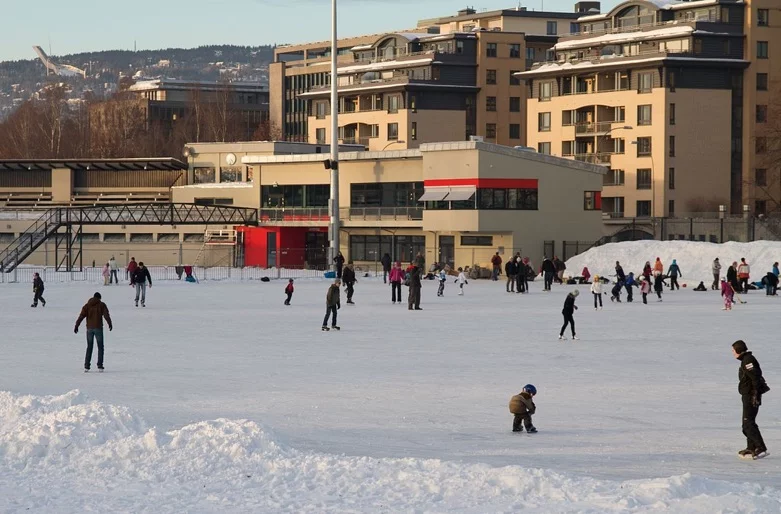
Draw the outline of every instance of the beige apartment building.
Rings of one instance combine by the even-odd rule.
[[[768,146],[763,130],[767,125],[772,83],[779,77],[781,12],[767,1],[703,0],[688,2],[637,1],[623,2],[607,13],[579,17],[580,34],[561,38],[554,48],[555,61],[535,65],[531,70],[519,74],[530,88],[527,123],[529,145],[544,153],[600,164],[610,168],[604,183],[602,207],[607,222],[625,223],[625,218],[675,217],[717,212],[722,205],[727,213],[742,214],[745,205],[756,214],[766,213],[769,203],[763,195],[774,176],[761,165]]]
[[[514,74],[530,68],[533,63],[546,60],[549,51],[560,35],[574,30],[578,13],[557,13],[510,9],[478,13],[466,8],[455,16],[421,21],[415,29],[340,40],[339,81],[340,142],[361,144],[371,150],[415,148],[427,142],[467,140],[476,135],[488,142],[512,146],[525,145],[525,86]],[[273,125],[279,128],[286,139],[321,143],[330,140],[330,43],[322,42],[277,48],[274,62],[270,67],[270,118]],[[578,9],[598,9],[599,3],[580,3]]]
[[[377,263],[385,252],[406,264],[420,251],[429,263],[440,262],[456,266],[487,265],[497,250],[506,258],[520,251],[538,264],[543,255],[560,252],[564,241],[596,241],[602,234],[600,200],[604,167],[482,142],[427,143],[416,149],[340,153],[341,252],[360,265]],[[323,167],[323,157],[316,154],[291,155],[249,155],[242,160],[252,170],[253,182],[226,185],[208,184],[174,187],[172,193],[174,202],[196,202],[204,198],[236,206],[260,208],[260,227],[243,229],[244,254],[247,265],[320,268],[327,267],[329,174]]]

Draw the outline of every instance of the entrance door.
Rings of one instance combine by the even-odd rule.
[[[277,252],[276,237],[276,233],[272,232],[267,232],[267,267],[277,267]]]
[[[329,243],[327,236],[328,234],[324,232],[307,232],[305,242],[305,258],[306,266],[311,269],[325,269],[327,265],[327,251]]]
[[[455,238],[454,236],[439,236],[439,262],[448,265],[452,268],[454,267],[454,260]]]

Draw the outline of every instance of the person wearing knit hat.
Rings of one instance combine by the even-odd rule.
[[[572,339],[574,340],[578,340],[575,330],[574,313],[578,308],[575,304],[575,301],[580,292],[576,289],[567,295],[562,312],[565,320],[560,332],[559,340],[566,340],[564,333],[568,325],[571,325]]]

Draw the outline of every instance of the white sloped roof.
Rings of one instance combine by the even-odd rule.
[[[688,36],[694,31],[693,27],[686,25],[672,26],[648,31],[610,34],[606,34],[589,38],[577,39],[559,42],[553,48],[558,51],[573,48],[591,47],[640,41],[666,38],[680,36]]]

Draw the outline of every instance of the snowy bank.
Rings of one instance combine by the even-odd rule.
[[[729,242],[720,244],[686,241],[637,241],[631,242],[612,243],[593,248],[566,261],[567,273],[579,276],[584,266],[588,267],[592,275],[597,274],[605,276],[614,275],[615,262],[620,261],[625,272],[640,274],[646,261],[653,265],[656,258],[660,257],[666,272],[673,259],[677,260],[683,274],[683,281],[694,288],[701,279],[708,286],[713,280],[711,271],[713,260],[718,257],[722,266],[721,274],[725,277],[727,269],[731,263],[744,257],[751,266],[752,280],[760,280],[771,268],[773,263],[781,260],[781,241],[757,241],[749,243]]]
[[[665,478],[619,482],[581,478],[544,470],[513,466],[501,467],[426,459],[350,457],[298,451],[283,444],[267,429],[252,421],[222,419],[195,423],[162,434],[128,409],[88,400],[77,390],[58,396],[23,396],[0,391],[0,511],[113,512],[455,512],[466,513],[503,512],[674,512],[685,513],[739,512],[781,512],[781,490],[749,484],[742,485],[684,475]]]

